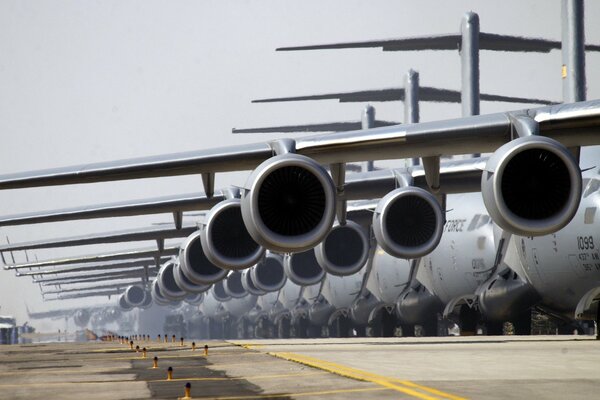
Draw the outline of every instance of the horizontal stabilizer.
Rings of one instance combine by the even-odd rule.
[[[293,101],[321,100],[332,99],[338,100],[342,103],[347,102],[373,102],[404,101],[405,97],[405,92],[403,88],[388,88],[388,89],[356,91],[313,95],[273,98],[253,100],[253,103],[286,102]],[[433,88],[435,87],[419,87],[419,101],[461,103],[461,92],[456,90]],[[549,100],[488,94],[482,93],[479,100],[486,101],[531,104],[538,104],[549,105],[558,103]]]
[[[352,42],[347,42],[316,45],[298,46],[277,48],[276,51],[287,51],[310,50],[365,48],[382,48],[383,51],[408,51],[431,50],[459,50],[461,43],[461,34],[449,34],[447,35],[430,35],[426,36],[392,39]],[[522,52],[548,52],[552,50],[561,48],[561,42],[557,41],[538,38],[529,38],[517,36],[485,33],[481,32],[479,36],[479,46],[481,50]],[[600,46],[596,45],[585,45],[586,51],[600,51]]]

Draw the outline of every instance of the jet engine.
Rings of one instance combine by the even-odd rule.
[[[201,244],[207,259],[219,268],[237,270],[247,268],[257,263],[264,254],[265,249],[256,242],[250,235],[243,221],[239,199],[229,199],[221,202],[212,208],[205,218],[206,225],[201,231]]]
[[[225,290],[224,285],[224,281],[219,281],[213,285],[210,291],[210,294],[211,292],[213,298],[217,300],[219,302],[223,302],[227,301],[231,299],[231,297]]]
[[[226,294],[232,298],[240,298],[245,297],[248,293],[245,289],[242,283],[242,272],[238,271],[231,271],[228,276],[223,282],[223,287]]]
[[[339,276],[344,276],[351,275],[359,271],[363,267],[367,260],[369,251],[369,243],[367,234],[363,228],[358,224],[352,221],[347,221],[345,225],[336,224],[327,235],[323,241],[314,249],[317,261],[322,268],[328,273]]]
[[[486,208],[496,224],[508,232],[524,236],[536,236],[550,234],[562,228],[572,219],[579,205],[581,194],[581,172],[577,163],[567,149],[557,141],[546,137],[530,136],[514,140],[502,146],[489,158],[482,176],[481,191]]]
[[[132,307],[138,307],[142,305],[147,301],[146,297],[147,297],[146,291],[141,286],[133,285],[127,288],[124,293],[125,301]]]
[[[256,288],[264,292],[275,292],[280,290],[286,282],[286,277],[283,262],[283,258],[281,255],[273,253],[268,253],[260,262],[250,269],[250,278]]]
[[[151,293],[153,301],[157,304],[163,306],[167,305],[171,302],[165,298],[162,294],[159,286],[157,280],[156,280],[152,282],[151,289]]]
[[[146,291],[145,294],[146,294],[144,302],[140,305],[139,304],[138,308],[145,309],[149,308],[152,304],[153,301],[150,292]]]
[[[125,294],[122,294],[119,298],[118,303],[121,309],[125,311],[129,311],[133,309],[133,308],[127,301],[125,297]]]
[[[73,317],[74,321],[75,324],[79,327],[85,327],[88,323],[90,321],[91,313],[86,309],[81,309],[77,311],[76,311]]]
[[[197,294],[202,293],[206,291],[210,288],[210,285],[196,284],[189,280],[181,270],[180,263],[176,262],[173,272],[174,278],[178,286],[186,292],[188,293]]]
[[[247,292],[253,295],[260,296],[264,294],[265,294],[265,292],[257,288],[254,283],[251,277],[250,273],[251,269],[247,269],[243,271],[242,272],[242,284]]]
[[[284,268],[286,276],[294,283],[301,286],[309,286],[321,282],[325,275],[325,272],[319,264],[316,257],[314,250],[310,250],[298,253],[288,254],[284,257]]]
[[[224,279],[228,272],[218,267],[208,260],[203,250],[200,235],[201,237],[201,231],[195,231],[182,243],[179,255],[179,259],[181,271],[192,283],[205,285],[214,283]]]
[[[200,305],[204,297],[204,293],[198,293],[196,294],[191,294],[187,296],[184,300],[187,303],[191,305]]]
[[[407,259],[414,259],[427,254],[434,250],[441,238],[444,222],[444,214],[437,199],[430,193],[420,188],[408,186],[397,189],[389,193],[380,200],[373,216],[373,231],[378,243],[382,249],[392,256]]]
[[[299,252],[312,248],[322,240],[332,227],[335,214],[335,187],[329,174],[317,163],[308,157],[295,154],[285,154],[270,158],[258,166],[249,177],[246,187],[242,192],[241,204],[243,219],[249,233],[257,243],[270,250],[281,252]]]
[[[176,301],[184,299],[188,294],[188,293],[178,286],[174,276],[174,268],[175,264],[174,260],[166,262],[161,268],[157,276],[156,280],[161,292],[162,296],[167,300]]]

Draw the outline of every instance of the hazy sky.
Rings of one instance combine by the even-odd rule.
[[[252,105],[250,100],[257,98],[401,86],[404,73],[411,67],[420,72],[421,85],[460,89],[460,71],[458,51],[386,52],[376,49],[276,53],[274,49],[281,46],[401,37],[458,32],[462,14],[471,10],[479,13],[482,31],[561,40],[560,0],[446,1],[284,1],[276,0],[216,1],[55,1],[1,0],[0,5],[0,174],[266,140],[275,135],[233,136],[230,129],[280,124],[358,120],[363,104],[340,104],[335,101]],[[199,176],[7,191],[0,191],[0,211],[3,215],[203,190]],[[545,54],[481,53],[481,92],[562,100],[560,50]],[[145,226],[152,222],[170,221],[169,215],[0,228],[0,241],[16,242]],[[88,301],[43,303],[37,286],[28,279],[17,279],[12,272],[0,271],[0,314],[15,314],[21,324],[26,319],[24,304],[39,310],[100,302],[98,298]],[[461,106],[425,103],[420,106],[422,121],[459,117]],[[588,99],[600,98],[600,53],[587,54]],[[85,254],[118,247],[114,245],[40,251],[34,253],[41,259],[62,255]],[[375,103],[378,119],[402,120],[401,102]],[[243,182],[247,173],[217,175],[216,187]],[[524,107],[519,105],[483,102],[482,114]],[[586,42],[600,45],[600,25],[586,23]],[[586,1],[586,22],[600,17],[600,1]],[[152,243],[141,243],[124,247],[146,247]]]

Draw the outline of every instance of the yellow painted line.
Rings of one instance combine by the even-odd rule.
[[[262,344],[240,344],[238,345],[247,349],[258,349],[264,347],[264,345]]]
[[[390,389],[385,388],[377,387],[373,388],[343,389],[323,391],[303,392],[292,393],[274,394],[262,394],[242,396],[211,397],[193,397],[194,399],[213,400],[236,400],[255,399],[278,398],[292,398],[306,396],[323,396],[332,394],[349,393],[371,392],[388,390]]]
[[[353,379],[375,383],[380,385],[406,394],[424,400],[437,400],[441,399],[458,400],[465,400],[465,398],[457,396],[432,388],[414,383],[409,381],[391,378],[360,370],[331,362],[322,360],[312,357],[293,353],[279,352],[268,353],[268,354],[290,361],[299,363]]]
[[[318,375],[328,373],[325,371],[318,371],[316,372],[304,372],[284,374],[259,375],[253,376],[229,377],[196,377],[178,378],[174,378],[170,380],[165,379],[155,380],[149,380],[145,382],[157,382],[180,381],[219,381],[242,380],[249,380],[272,379],[276,379],[289,377],[302,376]]]

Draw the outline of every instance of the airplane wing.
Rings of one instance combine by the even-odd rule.
[[[285,47],[277,48],[276,51],[316,50],[330,49],[373,48],[382,48],[383,51],[407,51],[430,50],[458,50],[461,42],[461,34],[448,34],[446,35],[436,35],[391,39],[351,42]],[[485,33],[481,32],[479,35],[479,48],[483,50],[493,50],[519,52],[542,52],[546,53],[552,50],[561,48],[561,42],[537,38],[528,38],[517,36]],[[586,51],[600,51],[600,46],[596,45],[585,45]]]
[[[77,312],[81,310],[81,308],[58,309],[38,312],[30,312],[28,308],[27,309],[28,319],[33,319],[56,318],[62,318],[71,316]],[[103,309],[107,306],[97,306],[99,307],[90,306],[83,309],[92,311],[94,310]]]
[[[151,257],[160,257],[170,255],[177,255],[179,252],[179,246],[172,246],[159,250],[155,248],[145,249],[128,250],[90,255],[69,257],[16,264],[3,266],[5,270],[13,270],[25,268],[44,267],[49,266],[73,264],[93,262],[98,262],[116,260],[135,259]]]
[[[170,213],[182,209],[182,204],[186,204],[186,211],[205,210],[224,197],[216,196],[209,200],[204,193],[192,193],[180,195],[136,200],[126,202],[104,203],[106,204],[12,215],[0,217],[0,226],[9,226],[97,218],[141,215],[159,213]],[[398,174],[409,174],[417,187],[427,188],[424,168],[420,165],[408,168],[391,169],[351,174],[347,176],[344,192],[347,200],[360,200],[381,198],[396,187]],[[196,229],[196,225],[186,225],[180,231],[171,226],[164,228],[150,228],[106,233],[89,236],[46,240],[35,242],[0,245],[0,252],[71,245],[105,243],[104,238],[108,236],[115,236],[115,242],[131,240],[151,240],[160,235],[166,237],[180,237],[187,233],[186,237]],[[440,166],[440,192],[447,194],[480,191],[481,173],[485,166],[487,157],[472,159],[443,161]]]
[[[243,129],[233,128],[231,133],[283,133],[287,132],[291,133],[296,132],[339,132],[357,130],[361,129],[361,121],[356,121],[354,122],[343,122],[323,123],[296,125],[279,126],[258,128],[247,128]],[[397,125],[401,124],[399,122],[376,120],[375,121],[374,127],[380,127]],[[252,102],[261,102],[261,100],[256,100]]]
[[[262,103],[334,99],[338,99],[340,103],[349,102],[374,102],[403,101],[405,97],[405,92],[403,88],[386,88],[386,89],[345,92],[300,96],[259,99],[251,101],[254,103]],[[419,101],[425,101],[438,102],[461,103],[461,92],[454,90],[423,86],[419,88]],[[540,99],[487,94],[484,93],[479,95],[482,101],[504,102],[530,104],[545,104],[543,105],[557,104],[558,102]]]
[[[157,264],[161,264],[169,260],[172,257],[163,257],[158,259],[158,263],[152,258],[141,259],[125,262],[109,263],[108,265],[106,262],[86,264],[71,267],[46,270],[37,270],[26,272],[17,272],[16,275],[20,277],[25,276],[34,276],[55,275],[67,273],[96,271],[105,270],[124,269],[136,267],[140,267],[151,266]]]
[[[178,230],[173,224],[162,227],[151,227],[107,232],[96,234],[50,239],[28,242],[0,245],[0,252],[16,251],[34,249],[78,246],[105,243],[112,243],[138,241],[161,240],[186,237],[198,229],[197,224],[187,224]],[[67,212],[64,216],[77,217],[81,217],[78,219],[87,219],[85,211],[81,211],[80,214]],[[32,219],[37,222],[48,222],[42,217],[38,215]],[[52,216],[57,218],[61,215],[58,213]],[[118,213],[118,206],[115,212]]]
[[[89,292],[78,294],[59,295],[55,298],[45,298],[44,301],[50,301],[81,298],[92,297],[100,297],[116,295],[120,294],[124,292],[125,288],[120,289],[116,289],[100,291]]]
[[[514,119],[526,115],[537,123],[540,135],[555,139],[570,147],[600,144],[600,100],[549,106],[533,109],[467,117],[452,120],[428,122],[312,136],[292,140],[281,139],[270,142],[195,151],[36,171],[17,173],[0,176],[0,189],[7,189],[85,183],[130,179],[247,170],[252,169],[270,157],[283,151],[290,151],[311,157],[321,164],[331,164],[361,161],[493,152],[497,148],[511,140],[515,130]]]

